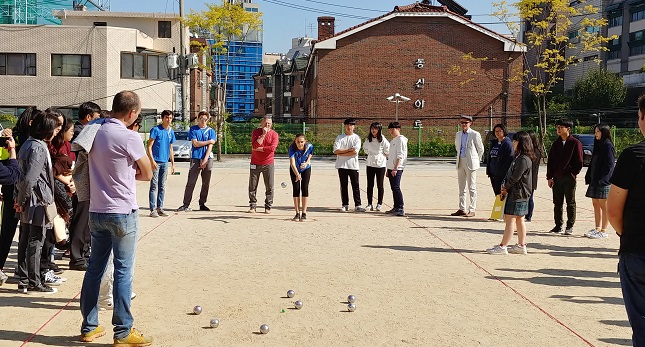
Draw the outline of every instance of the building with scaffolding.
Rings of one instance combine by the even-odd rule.
[[[226,42],[224,47],[229,54],[213,54],[213,65],[215,84],[222,85],[225,79],[224,76],[228,76],[226,83],[226,111],[235,117],[252,117],[254,112],[254,80],[253,76],[259,72],[262,65],[262,30],[248,33],[244,40]],[[235,3],[239,3],[246,11],[253,12],[259,12],[259,5],[254,3],[250,0],[229,0]]]
[[[53,10],[82,10],[88,8],[103,11],[109,11],[110,5],[110,0],[14,0],[0,0],[0,24],[25,24],[29,25],[46,24],[61,24],[61,19],[53,15]]]

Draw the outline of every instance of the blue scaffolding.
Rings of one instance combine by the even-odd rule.
[[[233,41],[224,46],[228,53],[214,56],[216,81],[224,82],[226,71],[226,59],[229,59],[226,101],[226,111],[235,116],[252,116],[254,112],[254,81],[253,76],[259,72],[262,64],[262,42]]]

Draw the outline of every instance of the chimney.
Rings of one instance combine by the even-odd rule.
[[[335,30],[334,26],[335,18],[327,16],[317,17],[318,23],[318,41],[320,41],[330,37],[335,34]]]

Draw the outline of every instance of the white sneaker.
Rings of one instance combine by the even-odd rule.
[[[372,205],[370,204],[368,204],[365,208],[365,210],[372,211],[374,211],[374,209]]]
[[[377,204],[375,209],[376,211],[380,211],[382,210],[382,206],[381,204]]]
[[[485,250],[490,254],[498,254],[507,255],[508,253],[507,247],[505,246],[504,246],[497,245],[492,248]]]
[[[566,228],[564,232],[565,235],[572,235],[573,233],[573,229],[571,228]]]
[[[62,284],[62,281],[54,278],[54,275],[52,271],[47,271],[49,272],[45,273],[44,280],[44,284],[48,285],[49,286],[58,286]]]
[[[594,228],[590,230],[584,234],[584,236],[589,237],[591,236],[589,235],[596,234],[594,233],[599,232],[599,230],[598,230]]]
[[[52,270],[47,271],[50,273],[51,273],[51,277],[56,280],[62,282],[66,282],[67,280],[67,278],[60,276],[56,275]]]
[[[520,244],[514,244],[516,245],[512,246],[508,252],[514,254],[522,254],[526,255],[527,253],[526,245],[522,246],[518,245]]]
[[[607,238],[608,236],[607,232],[597,231],[596,229],[595,233],[587,235],[587,237],[594,239],[596,239]]]
[[[349,206],[347,205],[343,205],[341,209],[342,212],[348,212],[349,210]]]

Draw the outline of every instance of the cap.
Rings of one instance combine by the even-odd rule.
[[[462,119],[465,119],[471,122],[473,121],[473,117],[471,116],[464,115],[460,115],[461,120]]]
[[[401,128],[401,126],[399,122],[390,122],[388,126],[388,129],[399,128]]]
[[[356,120],[353,118],[349,118],[345,119],[345,120],[343,124],[348,125],[354,125],[356,124]]]

